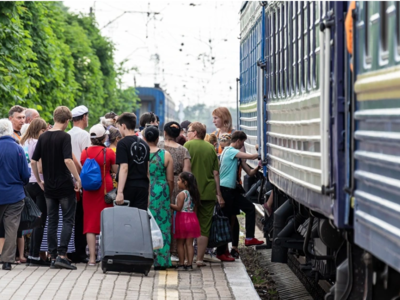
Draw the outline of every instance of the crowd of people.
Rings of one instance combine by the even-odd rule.
[[[64,106],[57,107],[53,114],[54,125],[47,124],[36,109],[29,109],[16,105],[9,110],[9,119],[0,119],[0,195],[0,251],[3,270],[10,270],[13,263],[27,263],[31,266],[46,266],[52,268],[76,269],[75,263],[85,263],[93,267],[99,262],[98,241],[102,209],[114,206],[104,201],[105,195],[116,188],[115,205],[121,205],[128,199],[130,206],[145,210],[150,210],[160,228],[163,238],[163,248],[155,250],[154,270],[160,270],[172,267],[172,261],[177,261],[177,270],[192,270],[193,261],[199,267],[206,266],[205,261],[233,261],[239,257],[239,226],[237,216],[242,209],[246,214],[246,246],[259,245],[264,243],[254,238],[255,220],[255,206],[244,197],[241,182],[241,170],[253,177],[260,168],[251,169],[246,163],[246,159],[257,159],[258,155],[244,152],[245,132],[232,129],[232,120],[228,109],[223,107],[215,109],[212,116],[216,131],[206,134],[206,128],[201,122],[167,122],[160,131],[158,116],[151,112],[144,113],[139,119],[140,128],[136,129],[137,119],[136,114],[127,112],[118,115],[113,112],[108,113],[86,132],[89,122],[89,109],[83,105],[70,109]],[[229,218],[232,237],[232,248],[230,252],[227,244],[218,247],[213,259],[214,250],[207,248],[212,219],[216,206],[221,208],[225,216]],[[30,197],[41,211],[41,223],[39,227],[24,232],[19,229],[21,215],[26,197]],[[91,188],[82,178],[86,161],[96,162],[101,170],[100,187]],[[29,241],[28,247],[24,246],[24,241]],[[73,126],[66,132],[71,122]],[[29,254],[25,257],[25,247]]]

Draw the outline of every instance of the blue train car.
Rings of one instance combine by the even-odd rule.
[[[263,9],[258,2],[245,2],[241,9],[241,18],[240,22],[241,26],[240,61],[240,90],[239,123],[240,129],[246,133],[248,138],[245,144],[246,152],[251,153],[256,153],[256,145],[260,144],[262,135],[264,131],[262,127],[259,127],[260,113],[258,106],[263,101],[258,101],[261,94],[258,85],[262,76],[256,63],[262,59],[263,49]],[[256,161],[248,161],[248,164],[254,167],[259,163]]]
[[[136,90],[141,104],[140,108],[136,110],[137,120],[137,125],[139,125],[139,119],[141,114],[152,111],[154,113],[160,118],[160,123],[159,128],[162,129],[165,123],[176,119],[176,115],[175,104],[170,96],[157,85],[156,84],[154,88],[150,87],[137,87]]]
[[[342,2],[299,1],[244,2],[241,9],[240,80],[240,128],[251,137],[245,149],[251,153],[258,142],[265,167],[263,182],[258,199],[262,205],[267,199],[272,185],[274,214],[263,223],[267,242],[272,248],[271,260],[286,263],[289,251],[302,261],[303,268],[314,278],[327,280],[333,285],[324,299],[399,299],[400,265],[400,134],[400,3],[392,1],[384,2],[356,2],[355,10],[348,11],[351,3]],[[345,17],[353,27],[346,31],[353,50],[346,44]]]

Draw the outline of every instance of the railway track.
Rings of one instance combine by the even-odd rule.
[[[279,294],[280,299],[285,300],[323,300],[326,293],[330,289],[330,284],[324,281],[318,281],[306,275],[301,268],[301,259],[290,253],[288,255],[288,263],[286,264],[271,262],[271,249],[263,249],[261,246],[258,250],[264,259],[260,264],[267,269],[270,275],[276,284],[276,288]],[[264,212],[262,206],[258,204],[255,204],[256,209],[257,227],[262,231],[264,226],[261,221],[264,216]]]

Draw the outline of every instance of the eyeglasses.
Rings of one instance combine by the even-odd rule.
[[[196,132],[193,130],[188,130],[187,133],[192,132]]]

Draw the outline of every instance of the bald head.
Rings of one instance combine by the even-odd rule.
[[[25,112],[25,117],[26,115],[25,122],[26,124],[30,124],[33,120],[40,117],[40,115],[36,109],[26,109]]]

